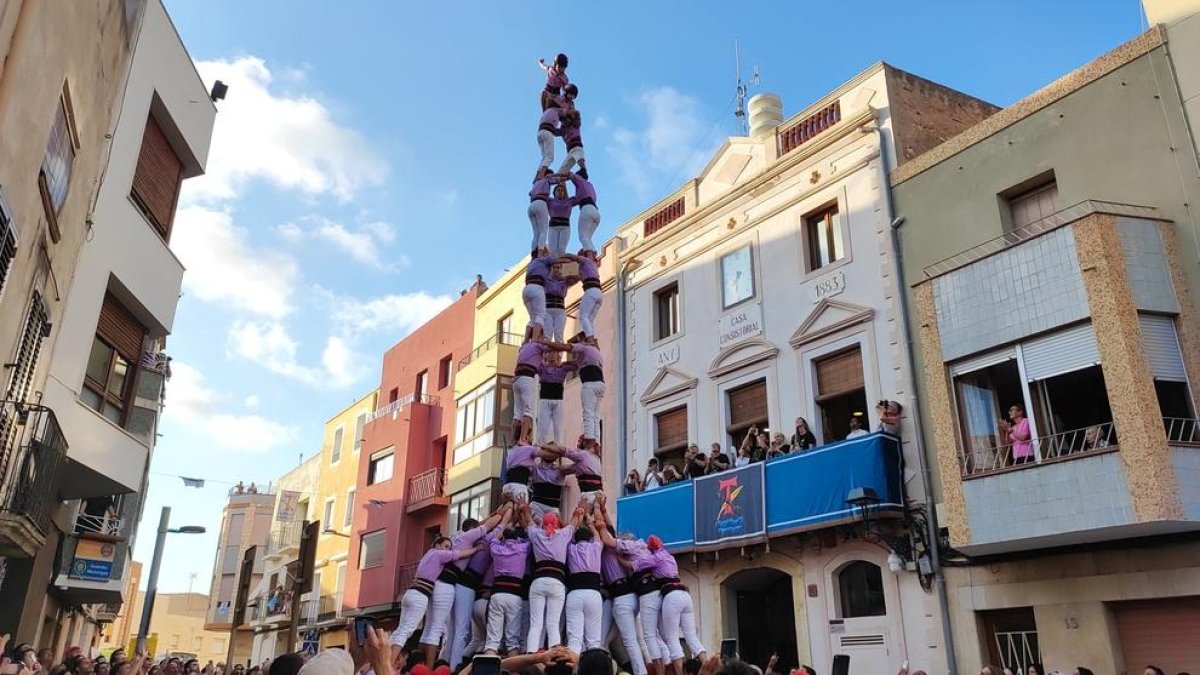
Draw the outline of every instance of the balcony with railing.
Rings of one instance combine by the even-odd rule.
[[[497,332],[478,345],[468,354],[459,361],[457,373],[455,377],[455,390],[461,393],[472,390],[497,375],[511,375],[515,368],[517,352],[523,341],[523,335],[517,333]]]
[[[302,521],[280,524],[269,533],[267,547],[267,557],[287,558],[298,554],[300,541],[304,525]]]
[[[33,557],[43,544],[51,526],[51,511],[58,502],[59,473],[67,454],[67,443],[54,412],[46,406],[4,400],[0,405],[0,556]]]
[[[430,406],[437,406],[441,404],[438,398],[430,395],[417,395],[410,393],[368,414],[366,418],[366,424],[381,418],[388,417],[394,418],[402,409],[415,403]]]
[[[444,508],[449,506],[449,497],[446,491],[446,471],[439,467],[422,472],[409,478],[407,497],[406,511],[411,514],[433,508]]]
[[[290,616],[292,600],[292,593],[290,589],[277,588],[274,592],[257,595],[248,602],[248,623],[287,623]]]
[[[837,124],[841,119],[840,102],[834,102],[818,110],[795,122],[789,124],[778,131],[779,155],[784,155],[807,143],[820,134]]]
[[[617,529],[644,537],[656,533],[672,552],[716,550],[763,542],[771,538],[858,521],[862,511],[846,502],[852,490],[873,490],[879,501],[872,507],[871,518],[898,515],[905,505],[899,440],[894,436],[878,433],[826,445],[810,450],[620,498],[617,502]]]
[[[404,593],[411,585],[415,579],[415,572],[420,560],[414,560],[402,564],[397,567],[396,592],[394,597],[401,597]]]

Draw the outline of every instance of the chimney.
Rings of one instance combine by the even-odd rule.
[[[749,135],[753,138],[761,138],[774,132],[783,122],[783,109],[782,102],[779,96],[771,93],[759,93],[749,99],[748,106],[749,128]]]

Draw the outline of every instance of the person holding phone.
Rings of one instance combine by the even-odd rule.
[[[401,599],[401,613],[397,627],[389,637],[393,658],[398,657],[402,652],[408,640],[424,620],[431,601],[442,604],[442,613],[448,614],[453,602],[453,587],[443,583],[450,593],[443,592],[435,599],[434,592],[444,567],[455,560],[466,559],[474,553],[474,547],[460,550],[452,550],[450,538],[441,536],[436,539],[433,547],[422,556],[415,571],[414,580]],[[431,662],[436,649],[436,642],[431,650],[427,650],[426,658]]]

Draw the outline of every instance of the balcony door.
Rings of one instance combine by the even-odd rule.
[[[814,361],[816,388],[816,402],[821,414],[823,443],[828,443],[844,439],[851,430],[851,419],[857,419],[862,429],[869,431],[870,422],[867,412],[867,402],[861,348],[855,347]]]
[[[772,654],[778,654],[777,672],[787,672],[799,666],[797,646],[796,617],[792,588],[792,576],[771,567],[756,567],[737,572],[723,583],[727,607],[732,604],[731,608],[726,610],[726,624],[733,623],[740,659],[747,663],[766,664]]]

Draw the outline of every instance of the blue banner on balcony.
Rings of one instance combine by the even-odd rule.
[[[697,549],[710,548],[720,548],[764,540],[767,532],[765,505],[764,480],[764,463],[756,463],[737,469],[695,479],[694,484],[695,531],[694,542]]]
[[[620,500],[617,511],[617,528],[619,532],[631,532],[639,538],[643,538],[656,533],[670,550],[691,549],[694,540],[693,503],[694,487],[691,480],[624,497]]]

